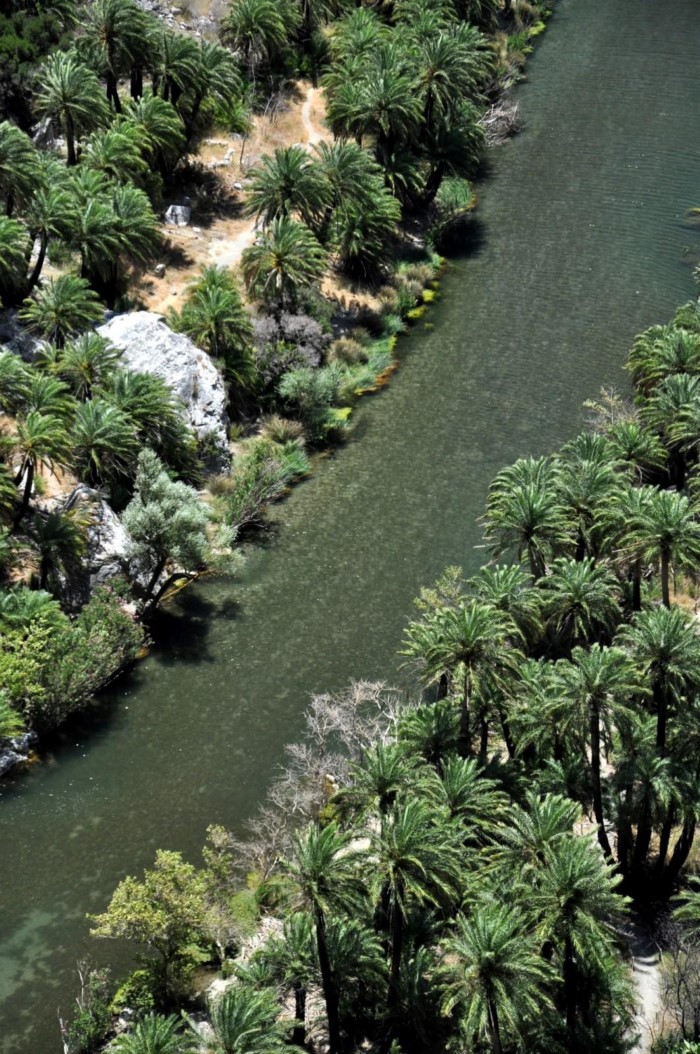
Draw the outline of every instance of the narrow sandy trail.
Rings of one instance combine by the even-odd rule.
[[[239,264],[243,251],[254,243],[257,231],[255,218],[251,218],[250,222],[246,228],[233,239],[212,245],[209,252],[210,261],[218,266],[230,268]],[[313,124],[311,113],[316,98],[321,90],[312,86],[307,89],[306,96],[301,111],[301,118],[304,128],[306,138],[302,145],[309,149],[317,143],[325,139],[326,135]]]
[[[661,1022],[661,982],[660,969],[661,957],[659,948],[644,925],[633,917],[630,921],[628,932],[628,944],[632,956],[633,978],[637,995],[637,1025],[640,1035],[639,1041],[634,1049],[635,1054],[650,1054],[654,1040],[659,1037]]]

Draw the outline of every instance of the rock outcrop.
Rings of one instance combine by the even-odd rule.
[[[0,742],[0,778],[18,765],[27,761],[31,747],[38,742],[38,736],[33,732],[28,732],[13,738]]]
[[[228,459],[226,393],[222,377],[209,356],[194,345],[186,336],[176,333],[167,326],[161,315],[148,312],[133,312],[115,316],[104,325],[98,328],[98,332],[123,352],[122,366],[136,371],[154,374],[162,378],[183,402],[187,419],[200,439],[207,439],[208,443],[219,451],[219,460],[223,463]]]

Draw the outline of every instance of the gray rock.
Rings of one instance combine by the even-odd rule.
[[[39,351],[46,346],[44,342],[30,335],[20,324],[15,310],[10,309],[0,313],[0,346],[4,346],[10,351],[20,356],[26,361],[31,362]]]
[[[154,271],[155,276],[159,278],[164,278],[166,270],[165,264],[160,263],[155,266]]]
[[[168,207],[165,213],[165,220],[166,224],[182,227],[189,224],[191,216],[191,209],[189,205],[173,205]]]
[[[38,736],[31,731],[5,741],[5,746],[0,745],[0,778],[18,765],[27,761],[29,751],[33,745],[38,742]]]
[[[9,748],[0,750],[0,778],[17,765],[27,760],[27,757],[16,752]]]
[[[127,368],[160,376],[183,402],[185,416],[200,440],[205,438],[220,451],[222,466],[228,459],[227,432],[228,424],[226,391],[221,375],[210,357],[194,345],[186,336],[173,332],[158,314],[147,312],[134,312],[115,316],[106,324],[98,328],[98,332],[123,352],[122,365]]]
[[[51,146],[55,143],[55,139],[51,117],[46,117],[38,124],[32,136],[32,140],[35,145],[40,148],[46,148]]]

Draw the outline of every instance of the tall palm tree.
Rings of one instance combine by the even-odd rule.
[[[577,1027],[581,1003],[580,981],[583,969],[588,963],[594,964],[603,962],[613,943],[611,923],[624,907],[626,901],[616,891],[620,880],[610,865],[605,864],[598,849],[587,839],[571,836],[553,842],[545,849],[545,865],[540,871],[536,886],[527,886],[526,898],[537,924],[540,939],[551,943],[561,964],[565,1016],[570,1050],[576,1050]]]
[[[84,402],[92,397],[96,389],[104,386],[116,370],[122,355],[122,351],[94,332],[89,332],[67,343],[57,363],[57,371],[69,384],[72,391],[77,399]]]
[[[283,50],[295,28],[293,8],[281,5],[271,0],[233,0],[220,29],[222,41],[238,52],[255,85],[258,67],[263,63],[269,63],[275,55]]]
[[[90,41],[97,49],[105,72],[107,98],[117,114],[123,112],[118,90],[118,78],[130,70],[135,57],[139,52],[141,42],[147,31],[148,21],[144,13],[133,0],[96,0],[87,10],[87,34]]]
[[[103,318],[104,313],[97,296],[84,279],[70,274],[64,274],[55,279],[50,278],[27,300],[19,315],[31,330],[60,348],[68,338],[81,332]]]
[[[6,216],[11,217],[16,204],[25,207],[29,202],[39,182],[40,172],[38,152],[27,135],[16,126],[7,121],[1,121],[0,126],[0,196],[3,200]]]
[[[410,754],[419,756],[430,765],[441,771],[448,757],[458,748],[460,729],[460,710],[448,699],[442,699],[433,704],[424,704],[404,715],[398,725],[397,734],[398,743]]]
[[[700,402],[700,377],[684,373],[668,375],[655,389],[650,396],[641,404],[639,412],[641,420],[649,427],[657,432],[663,440],[668,452],[668,461],[669,473],[676,488],[680,491],[684,489],[688,470],[687,444],[684,440],[677,438],[678,428],[681,422],[698,413]]]
[[[76,412],[71,435],[73,468],[80,479],[92,485],[110,481],[116,476],[133,474],[137,445],[134,425],[125,414],[103,398],[95,398],[78,406]]]
[[[251,319],[243,305],[237,282],[233,274],[225,268],[211,266],[203,269],[199,278],[187,288],[183,307],[179,315],[174,313],[170,316],[172,327],[184,333],[195,343],[224,365],[227,376],[240,390],[249,390],[255,382],[255,369],[251,351],[253,332]]]
[[[162,26],[159,33],[154,34],[150,60],[153,91],[163,99],[177,105],[182,96],[188,94],[197,82],[199,62],[199,48],[195,42],[183,35],[174,33]]]
[[[378,832],[373,833],[371,851],[381,888],[380,902],[384,910],[389,934],[390,966],[388,1009],[391,1014],[398,1001],[405,923],[411,906],[441,906],[447,910],[458,901],[461,867],[459,843],[447,825],[437,822],[440,816],[418,798],[403,798],[396,802]]]
[[[630,625],[622,627],[615,642],[628,650],[634,662],[638,664],[649,686],[657,722],[656,733],[656,750],[661,756],[666,753],[668,722],[673,717],[685,694],[698,691],[700,687],[700,643],[692,619],[679,608],[656,608],[635,614]]]
[[[430,781],[425,780],[426,792],[439,806],[445,808],[449,817],[458,820],[466,830],[465,840],[481,843],[490,835],[503,819],[508,800],[507,795],[499,789],[497,783],[486,775],[476,760],[451,757],[443,764],[441,772]]]
[[[539,579],[545,572],[547,560],[565,551],[571,545],[571,534],[565,508],[556,491],[556,467],[546,459],[535,461],[524,459],[498,473],[490,488],[485,519],[486,539],[493,545],[495,556],[514,550],[519,561],[526,554],[533,579]]]
[[[189,109],[186,119],[189,135],[193,133],[202,104],[206,101],[216,105],[225,105],[240,97],[242,89],[241,75],[237,64],[230,51],[216,43],[201,40],[197,57],[194,81],[190,90]]]
[[[457,1009],[459,1032],[467,1044],[486,1041],[494,1054],[502,1054],[514,1040],[521,1039],[524,1028],[538,1019],[552,1005],[548,990],[555,978],[553,967],[542,958],[529,930],[526,917],[516,908],[494,901],[482,901],[476,905],[471,917],[457,916],[455,935],[444,942],[446,964],[441,971],[442,1009],[447,1015]]]
[[[0,411],[10,414],[16,413],[25,405],[32,381],[32,372],[19,356],[9,351],[1,351],[0,356]]]
[[[40,559],[39,570],[39,589],[49,589],[59,573],[64,573],[84,555],[87,542],[87,531],[90,521],[90,516],[80,515],[78,510],[74,509],[68,512],[52,511],[45,515],[35,515],[31,529],[31,536],[38,549]]]
[[[269,305],[278,308],[294,306],[301,292],[319,283],[326,267],[326,256],[323,249],[307,226],[289,218],[282,218],[274,221],[262,234],[257,244],[245,250],[242,255],[242,269],[246,287],[251,295]]]
[[[619,648],[601,647],[597,642],[588,649],[579,646],[573,649],[570,662],[561,662],[556,664],[556,682],[557,696],[552,704],[566,733],[568,725],[573,725],[590,750],[590,766],[594,813],[598,829],[598,840],[607,858],[612,860],[612,851],[607,833],[602,791],[601,768],[601,738],[610,743],[613,729],[632,719],[634,711],[631,703],[644,694],[645,688],[638,671],[626,652]]]
[[[366,896],[358,852],[350,847],[350,836],[342,834],[334,822],[322,829],[311,827],[295,837],[292,858],[285,862],[285,870],[297,886],[301,903],[305,905],[313,917],[316,936],[318,958],[328,1022],[330,1054],[339,1054],[342,1046],[339,1012],[339,986],[342,980],[333,973],[329,952],[327,933],[329,917],[337,908],[355,914],[366,908]]]
[[[575,558],[581,561],[585,556],[598,557],[605,539],[600,530],[600,513],[610,508],[616,501],[624,482],[611,452],[608,458],[601,460],[585,457],[569,456],[562,460],[557,480],[557,492],[576,539]]]
[[[445,120],[452,111],[465,100],[477,100],[480,96],[493,68],[493,62],[487,39],[473,26],[461,25],[416,41],[416,52],[420,73],[419,83],[423,101],[423,123],[427,129]]]
[[[37,469],[44,466],[53,471],[56,465],[66,465],[69,453],[69,440],[64,424],[59,418],[30,411],[26,417],[17,419],[15,432],[11,439],[11,448],[16,461],[15,485],[23,484],[22,499],[14,520],[14,528],[18,526],[28,509]]]
[[[293,992],[295,1001],[295,1023],[292,1035],[292,1043],[298,1046],[306,1046],[306,1007],[308,990],[316,981],[318,971],[314,925],[312,917],[308,912],[293,912],[285,918],[281,936],[269,939],[259,952],[260,958],[280,985]]]
[[[106,122],[108,118],[108,107],[96,75],[86,66],[80,63],[74,54],[57,51],[48,57],[41,72],[40,80],[41,86],[36,101],[38,112],[60,122],[66,140],[68,165],[77,164],[76,139]]]
[[[30,238],[26,227],[17,221],[6,216],[0,216],[0,302],[15,300],[17,288],[22,288],[27,262],[31,248]]]
[[[145,136],[142,128],[135,123],[123,120],[115,120],[109,128],[96,130],[88,138],[81,163],[117,182],[125,182],[130,181],[136,184],[141,183],[148,170],[148,166],[143,154],[145,147]]]
[[[50,242],[54,240],[67,242],[76,223],[77,215],[74,201],[67,186],[63,184],[55,165],[46,164],[45,178],[32,197],[25,214],[25,221],[34,241],[38,240],[39,244],[35,262],[27,279],[24,295],[29,295],[37,285],[42,272]]]
[[[111,1049],[117,1054],[189,1054],[194,1048],[194,1038],[183,1033],[181,1020],[175,1016],[166,1017],[158,1014],[150,1014],[136,1023],[133,1030],[122,1034],[111,1044]]]
[[[618,422],[612,425],[608,433],[615,459],[626,467],[637,483],[647,482],[652,475],[661,472],[665,466],[667,453],[663,444],[657,435],[637,420]]]
[[[610,638],[622,617],[619,599],[620,586],[616,577],[609,568],[588,558],[579,561],[569,558],[560,558],[553,561],[550,574],[538,580],[537,586],[542,592],[542,609],[555,651],[560,655],[568,655],[573,647],[590,641]]]
[[[382,820],[385,817],[401,791],[405,790],[415,782],[418,766],[415,759],[407,756],[405,751],[397,744],[386,744],[377,743],[367,754],[360,765],[354,766],[351,771],[351,782],[349,787],[341,789],[335,799],[341,808],[347,804],[360,815],[366,811],[377,812]]]
[[[224,994],[209,1001],[208,1010],[214,1036],[206,1042],[204,1049],[211,1054],[282,1054],[289,1049],[286,1040],[286,1027],[279,1019],[281,1009],[275,992],[268,990],[258,990],[239,984],[227,989]],[[197,1030],[193,1027],[193,1038],[201,1039]]]
[[[294,214],[309,226],[313,226],[323,213],[330,201],[328,184],[304,148],[299,145],[275,149],[274,154],[264,156],[260,164],[252,173],[252,183],[247,197],[246,210],[249,215],[254,215],[266,225],[279,218],[288,217]]]
[[[476,597],[501,611],[511,619],[519,632],[520,640],[532,645],[540,636],[542,629],[542,591],[533,588],[532,579],[517,564],[482,566],[477,576],[470,579],[468,584]]]
[[[459,750],[465,755],[471,752],[473,713],[485,710],[489,700],[515,675],[522,653],[508,643],[517,635],[517,629],[510,618],[494,607],[475,599],[469,599],[457,609],[447,608],[428,613],[420,620],[409,624],[402,653],[420,664],[421,678],[426,685],[438,683],[443,676],[462,678],[462,712]],[[482,754],[486,745],[483,741],[484,719],[482,715]]]
[[[644,559],[658,564],[660,572],[662,599],[665,606],[670,607],[670,574],[672,569],[694,574],[700,559],[700,522],[697,509],[684,494],[665,490],[652,490],[648,501],[641,507],[638,521],[630,525],[628,540],[630,546],[640,548]]]
[[[570,799],[556,794],[539,795],[537,791],[529,790],[522,804],[512,804],[498,830],[498,843],[491,854],[492,862],[506,883],[518,878],[525,884],[536,885],[540,872],[547,866],[549,850],[557,843],[570,837],[580,812],[579,806]]]
[[[174,106],[157,95],[149,88],[136,99],[127,104],[125,112],[128,120],[141,129],[145,148],[145,158],[163,174],[172,170],[184,151],[186,142],[184,124],[180,115]]]
[[[364,204],[348,198],[333,211],[327,233],[328,244],[337,255],[339,265],[346,273],[363,275],[367,277],[378,274],[389,256],[392,244],[397,235],[401,211],[400,204],[380,180],[372,180],[368,185],[369,198]]]

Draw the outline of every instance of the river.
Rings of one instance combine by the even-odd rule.
[[[622,363],[635,332],[666,317],[694,291],[687,249],[700,241],[685,217],[700,195],[700,7],[697,0],[559,0],[556,15],[528,67],[529,80],[518,92],[525,131],[492,156],[492,172],[481,187],[476,237],[443,278],[443,299],[401,344],[401,367],[386,389],[357,408],[354,436],[277,510],[275,535],[252,551],[240,580],[211,582],[186,591],[160,621],[158,649],[106,698],[99,722],[71,728],[46,762],[0,790],[0,1046],[2,1054],[60,1053],[55,1009],[70,1010],[79,956],[125,964],[125,950],[89,939],[85,913],[102,909],[119,878],[149,865],[158,846],[179,849],[196,861],[207,824],[217,822],[235,828],[253,812],[283,754],[284,743],[297,736],[310,692],[337,689],[353,678],[398,677],[397,650],[415,593],[451,562],[474,570],[482,558],[478,523],[488,484],[497,469],[521,455],[548,452],[574,433],[585,418],[581,403],[605,385],[625,385]]]

